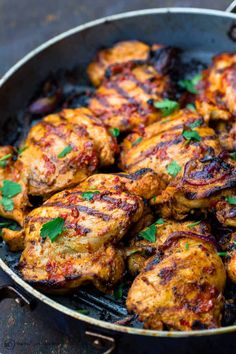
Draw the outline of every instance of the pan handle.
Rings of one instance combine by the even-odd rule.
[[[233,0],[235,1],[231,1],[233,2],[227,7],[225,11],[227,12],[236,13],[236,0]]]
[[[20,305],[21,306],[25,306],[32,310],[34,307],[34,301],[28,298],[21,292],[17,289],[9,277],[6,275],[0,270],[0,302],[5,299],[10,298],[14,299],[16,303]]]

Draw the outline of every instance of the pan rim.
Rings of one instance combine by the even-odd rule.
[[[18,285],[24,289],[28,293],[49,306],[77,320],[83,321],[91,325],[94,325],[102,329],[131,334],[136,335],[142,335],[154,337],[175,338],[181,338],[216,335],[234,332],[236,331],[236,325],[227,326],[215,329],[210,329],[191,331],[186,332],[182,331],[169,331],[169,332],[154,330],[148,330],[123,326],[100,320],[79,313],[51,299],[31,286],[10,269],[4,261],[0,257],[0,268]],[[236,16],[235,14],[219,10],[205,9],[184,7],[186,8],[176,7],[167,7],[163,8],[158,8],[144,9],[120,13],[115,15],[108,16],[88,22],[84,24],[75,27],[55,36],[31,51],[27,54],[15,64],[4,74],[0,80],[0,89],[14,74],[20,68],[38,54],[52,45],[70,36],[89,28],[104,24],[104,23],[119,20],[146,15],[173,13],[174,14],[189,14],[204,15],[222,17],[227,17],[236,20]]]

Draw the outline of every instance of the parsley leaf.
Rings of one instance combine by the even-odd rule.
[[[171,100],[167,99],[164,99],[161,101],[154,102],[154,107],[161,110],[161,112],[164,117],[169,115],[175,111],[179,109],[179,103],[176,101]]]
[[[189,244],[190,243],[186,242],[185,247],[186,250],[189,250]]]
[[[113,128],[109,129],[110,133],[115,137],[118,137],[120,134],[120,129],[118,128]]]
[[[59,158],[63,158],[64,157],[74,149],[69,145],[67,146],[59,153],[57,157]]]
[[[192,103],[188,103],[186,106],[186,108],[192,111],[196,111],[196,108],[194,104]]]
[[[185,139],[189,141],[193,140],[198,141],[202,140],[201,139],[201,138],[198,132],[194,130],[189,131],[185,130],[184,130],[182,134]]]
[[[236,152],[232,152],[231,154],[230,152],[230,157],[234,160],[236,160]]]
[[[85,199],[89,201],[93,199],[94,195],[94,194],[98,194],[100,192],[98,191],[95,191],[91,192],[85,192],[80,195]]]
[[[155,224],[152,224],[152,225],[140,232],[139,235],[141,237],[144,239],[145,239],[150,242],[155,242],[156,240],[156,228]]]
[[[196,74],[192,79],[188,80],[180,80],[179,82],[179,86],[183,88],[189,92],[195,94],[199,93],[198,92],[196,88],[196,86],[199,82],[201,80],[202,76],[201,74]]]
[[[17,183],[10,180],[4,180],[3,183],[3,187],[1,188],[0,189],[2,193],[2,196],[7,198],[11,198],[15,196],[21,192],[22,190],[22,189],[21,185]]]
[[[65,222],[63,218],[59,217],[56,218],[48,222],[43,225],[40,231],[40,234],[42,238],[46,238],[46,237],[50,238],[51,242],[54,242],[57,237],[63,232],[64,228],[64,224]]]
[[[193,228],[201,223],[201,219],[200,221],[197,221],[186,226],[189,228]]]
[[[123,284],[119,284],[114,290],[114,297],[118,300],[122,298],[123,292]]]
[[[4,167],[3,168],[6,166],[7,162],[7,161],[12,155],[13,154],[8,154],[0,158],[0,167]]]
[[[226,196],[225,198],[228,203],[234,205],[236,205],[236,197],[232,196]]]
[[[132,147],[137,145],[143,140],[142,137],[137,138],[132,144]]]
[[[11,230],[17,230],[18,228],[18,224],[16,222],[12,221],[3,221],[5,222],[0,222],[0,237],[2,233],[2,229],[4,228],[7,228]]]
[[[224,257],[227,255],[227,252],[217,252],[218,255]]]
[[[12,200],[12,199],[6,197],[2,197],[2,199],[0,201],[1,205],[2,204],[5,211],[12,211],[14,208],[14,204]]]
[[[202,121],[203,120],[199,119],[193,122],[194,123],[189,124],[190,128],[193,129],[202,125]]]
[[[161,225],[165,223],[164,219],[163,218],[159,218],[155,223],[155,225]]]
[[[175,161],[173,159],[169,165],[168,164],[166,168],[168,173],[168,174],[174,177],[176,177],[181,170],[182,169],[180,165]]]

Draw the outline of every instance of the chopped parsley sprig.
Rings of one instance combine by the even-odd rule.
[[[64,231],[64,227],[65,221],[63,218],[59,217],[56,218],[44,224],[41,229],[40,232],[41,237],[45,239],[46,238],[48,237],[51,241],[52,242],[54,242],[59,235]]]
[[[154,103],[154,107],[161,110],[162,116],[165,117],[169,115],[179,109],[179,103],[176,101],[171,100],[167,99],[163,99],[163,100],[155,102]]]
[[[173,176],[171,177],[176,177],[181,170],[182,169],[181,167],[176,161],[172,160],[167,166],[166,168],[169,175]]]
[[[165,223],[163,219],[161,218],[159,218],[156,222],[145,229],[139,233],[139,236],[148,241],[153,243],[154,242],[156,241],[156,225],[161,225]]]
[[[198,92],[197,88],[196,87],[198,83],[199,83],[202,78],[202,75],[200,74],[196,74],[192,79],[186,80],[180,80],[179,82],[179,86],[189,92],[193,94],[197,94]]]
[[[67,146],[59,153],[57,157],[59,158],[63,158],[73,150],[73,148],[69,145]]]
[[[0,189],[2,195],[2,199],[0,201],[1,205],[2,204],[5,211],[12,211],[14,208],[14,203],[12,199],[14,197],[19,194],[22,190],[22,189],[21,185],[17,183],[10,180],[3,180],[3,185]]]

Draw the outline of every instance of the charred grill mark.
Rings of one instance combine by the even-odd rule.
[[[107,214],[103,213],[89,207],[76,204],[69,204],[71,205],[64,204],[61,202],[50,202],[52,203],[47,203],[42,205],[41,207],[56,207],[68,209],[72,209],[75,208],[81,212],[83,212],[89,215],[91,215],[101,219],[105,221],[109,221],[111,218],[111,216]]]
[[[135,181],[139,180],[141,178],[146,174],[150,172],[152,172],[154,171],[150,168],[143,168],[131,174],[118,173],[114,173],[113,175],[118,176],[129,179]]]
[[[128,102],[138,107],[140,103],[137,101],[132,97],[123,89],[115,82],[111,81],[108,82],[108,87],[114,89],[119,95],[128,100]]]
[[[137,209],[137,205],[136,203],[134,204],[127,203],[125,200],[113,198],[107,195],[100,195],[99,198],[101,200],[103,200],[110,204],[112,204],[114,209],[120,209],[128,213],[128,215],[132,215]]]
[[[66,139],[68,135],[68,131],[67,133],[63,133],[61,129],[62,125],[64,126],[67,124],[62,123],[59,125],[58,126],[50,123],[46,121],[42,120],[41,123],[45,128],[45,130],[48,130],[59,137],[63,139]]]

